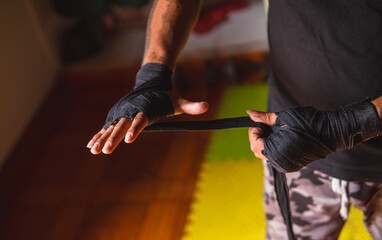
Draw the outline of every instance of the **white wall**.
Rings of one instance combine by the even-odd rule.
[[[0,166],[1,166],[12,148],[19,139],[23,131],[31,119],[54,82],[56,78],[59,67],[56,55],[52,47],[50,42],[52,38],[46,36],[45,32],[50,30],[46,27],[41,27],[41,16],[47,15],[37,13],[35,8],[30,0],[2,0],[0,3]],[[38,1],[41,3],[47,3],[47,1]]]
[[[221,24],[215,27],[212,31],[207,34],[192,34],[189,39],[187,44],[180,57],[182,59],[197,58],[201,56],[206,57],[213,57],[226,56],[230,54],[238,54],[250,52],[263,52],[268,50],[268,45],[266,24],[266,20],[263,3],[260,1],[254,1],[248,8],[236,11],[229,15],[228,20]]]

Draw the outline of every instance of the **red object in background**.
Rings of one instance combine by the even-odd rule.
[[[234,2],[230,2],[224,3],[219,5],[205,10],[200,13],[199,19],[195,26],[193,30],[193,32],[199,34],[203,34],[208,32],[225,20],[229,14],[233,11],[241,9],[246,8],[250,5],[250,3],[246,1],[236,1]]]

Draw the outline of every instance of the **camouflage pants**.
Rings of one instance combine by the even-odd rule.
[[[341,195],[332,190],[332,177],[317,171],[305,168],[298,172],[286,174],[290,192],[291,205],[293,228],[297,239],[306,240],[317,239],[324,240],[337,239],[344,224],[345,220],[340,216],[341,202]],[[382,240],[382,184],[367,182],[347,182],[346,189],[349,200],[347,207],[351,204],[364,212],[364,224],[374,239],[378,240]],[[267,219],[267,239],[281,240],[288,239],[284,222],[280,212],[275,193],[273,183],[273,178],[270,174],[268,167],[264,164],[264,203]]]

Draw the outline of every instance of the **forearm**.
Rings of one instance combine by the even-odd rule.
[[[153,6],[148,22],[146,36],[146,41],[145,52],[143,60],[143,64],[150,62],[160,63],[164,64],[173,70],[177,58],[185,44],[197,19],[199,13],[202,0],[155,0]]]

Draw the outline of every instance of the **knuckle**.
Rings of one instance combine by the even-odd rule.
[[[250,146],[251,151],[255,153],[256,155],[257,148],[255,144],[256,143],[251,143]]]
[[[96,133],[93,137],[92,139],[98,139],[101,135],[102,137],[102,133],[100,132],[98,133]]]
[[[119,120],[119,123],[124,123],[130,120],[126,119],[128,118],[123,117]]]
[[[137,124],[142,125],[147,123],[148,121],[148,119],[146,115],[142,112],[138,114],[137,114],[135,118],[134,119],[134,124]]]
[[[141,112],[137,114],[134,118],[136,120],[141,120],[145,118],[145,116],[143,112]]]
[[[264,118],[268,124],[271,120],[271,118],[270,114],[264,114]]]
[[[249,134],[249,140],[252,142],[256,140],[257,138],[257,136],[255,130],[254,129],[250,131]]]
[[[118,128],[120,128],[128,122],[129,120],[125,118],[121,118],[115,127]]]
[[[131,133],[133,136],[137,131],[137,126],[136,125],[132,125],[132,127],[131,125],[126,134]]]
[[[98,143],[102,143],[106,141],[107,139],[107,137],[103,136],[101,136],[97,141]]]
[[[107,140],[108,142],[113,143],[115,141],[116,137],[114,136],[110,136]]]

